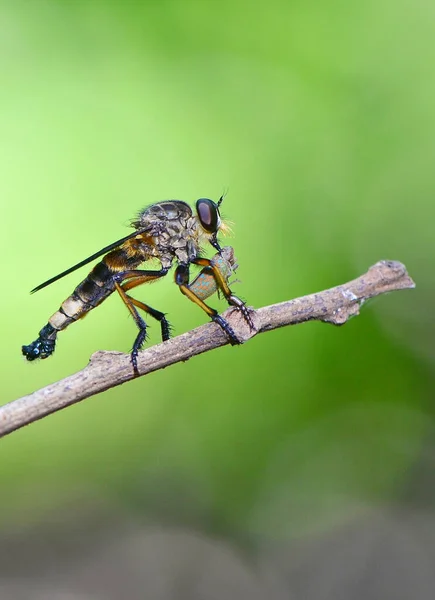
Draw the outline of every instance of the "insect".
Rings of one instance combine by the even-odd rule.
[[[170,326],[165,314],[132,297],[128,292],[140,285],[154,281],[168,274],[175,260],[174,279],[181,292],[205,311],[208,316],[222,328],[233,345],[241,343],[229,323],[204,301],[217,290],[221,291],[228,304],[237,308],[252,329],[253,323],[245,302],[233,294],[228,285],[228,279],[234,263],[234,254],[220,247],[217,237],[219,232],[225,232],[228,228],[221,219],[219,208],[223,200],[222,196],[217,203],[210,199],[204,198],[197,200],[195,213],[186,202],[178,200],[171,200],[155,203],[143,209],[131,223],[135,231],[105,247],[82,261],[34,288],[33,294],[99,257],[104,256],[42,328],[36,340],[30,344],[22,346],[22,352],[28,361],[48,358],[54,351],[58,332],[83,317],[116,290],[131,314],[139,330],[131,351],[131,360],[134,371],[138,375],[137,356],[147,337],[147,326],[138,309],[160,322],[162,341],[170,338]],[[202,257],[203,247],[208,242],[219,252],[212,260]],[[191,264],[204,267],[196,279],[189,285],[189,270]],[[161,269],[145,270],[137,268],[151,259],[158,259]]]
[[[216,280],[211,269],[208,267],[204,267],[192,282],[187,286],[196,296],[202,300],[206,300],[217,291],[219,293]],[[234,254],[234,249],[229,246],[223,248],[212,257],[211,262],[211,266],[216,266],[221,272],[227,283],[230,277],[238,267]]]

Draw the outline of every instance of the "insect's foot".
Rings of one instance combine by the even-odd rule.
[[[212,316],[212,320],[218,324],[223,330],[227,335],[232,346],[233,345],[238,345],[242,343],[237,336],[232,328],[229,324],[224,318],[217,314]]]
[[[138,351],[139,350],[133,350],[131,353],[131,361],[133,369],[134,375],[135,377],[139,376],[139,372],[137,363]]]
[[[239,309],[248,325],[249,325],[250,329],[252,330],[256,329],[252,318],[251,313],[245,303],[240,309]]]
[[[251,330],[255,330],[255,326],[248,308],[246,305],[246,303],[236,296],[232,295],[229,299],[230,304],[238,309],[249,326]]]
[[[135,340],[131,353],[131,362],[133,367],[134,375],[138,377],[139,373],[137,363],[138,354],[146,340],[147,336],[146,327],[140,328],[140,330]]]
[[[172,334],[173,329],[171,325],[166,319],[165,316],[161,321],[161,329],[162,341],[166,341],[170,339]]]

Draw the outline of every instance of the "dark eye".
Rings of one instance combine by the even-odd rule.
[[[203,198],[196,201],[196,208],[200,222],[204,230],[210,233],[216,233],[220,226],[221,222],[219,210],[217,204],[209,199]]]

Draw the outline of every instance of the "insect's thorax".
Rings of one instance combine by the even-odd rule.
[[[147,231],[146,235],[151,243],[151,255],[161,261],[163,267],[170,267],[174,259],[181,263],[187,263],[197,257],[200,251],[201,233],[197,217],[193,215],[192,210],[189,205],[181,201],[173,200],[155,204],[145,209],[140,214],[138,219],[132,224],[138,229],[143,229]]]

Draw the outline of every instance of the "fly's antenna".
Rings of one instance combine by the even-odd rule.
[[[218,209],[219,208],[227,194],[228,194],[229,188],[226,188],[224,192],[222,194],[217,204]]]
[[[225,215],[221,215],[221,223],[219,231],[225,236],[230,235],[233,233],[231,227],[234,223],[231,221],[225,218]],[[225,188],[217,204],[218,210],[229,191],[229,187]]]

